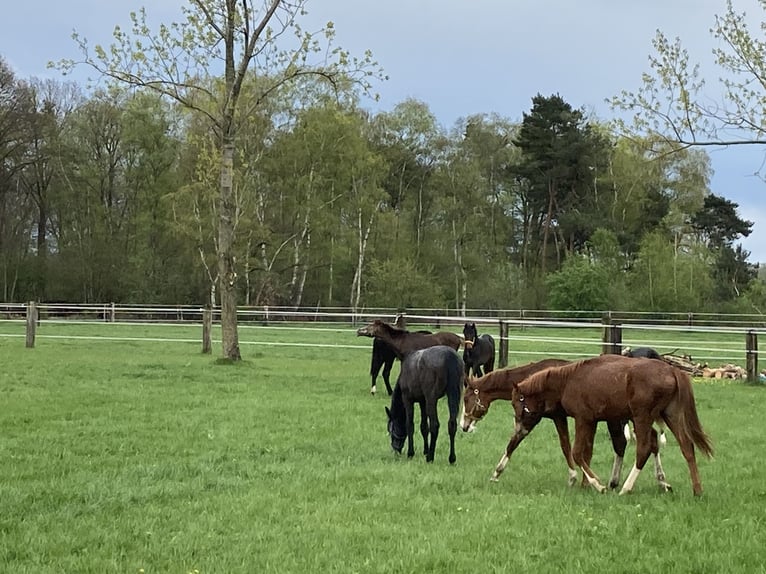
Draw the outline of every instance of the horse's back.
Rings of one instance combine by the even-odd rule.
[[[399,383],[408,394],[415,399],[422,398],[429,394],[436,393],[437,397],[443,396],[449,386],[457,384],[462,380],[464,368],[463,360],[452,347],[445,345],[437,345],[415,351],[406,356],[403,362],[399,377]]]

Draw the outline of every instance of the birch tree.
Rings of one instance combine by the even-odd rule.
[[[332,83],[351,77],[367,90],[373,77],[379,74],[369,52],[359,59],[334,46],[334,25],[330,22],[317,34],[304,31],[297,22],[305,13],[306,0],[189,0],[188,6],[183,8],[183,21],[160,26],[157,31],[150,29],[144,9],[131,15],[132,29],[127,32],[116,26],[113,36],[114,42],[108,49],[97,45],[92,51],[86,39],[75,33],[74,40],[78,43],[83,57],[81,61],[64,60],[58,64],[65,71],[81,63],[89,65],[108,78],[132,86],[153,90],[206,117],[216,134],[219,144],[220,171],[218,221],[217,259],[222,335],[222,351],[224,358],[235,361],[241,360],[237,324],[237,264],[234,257],[237,216],[233,173],[238,129],[242,118],[246,118],[285,84],[307,75],[317,75]],[[257,83],[258,95],[245,106],[241,97],[245,79],[251,76],[266,80]],[[224,82],[211,82],[210,78],[223,71]]]

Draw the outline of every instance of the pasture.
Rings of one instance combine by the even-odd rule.
[[[413,461],[392,453],[386,431],[385,393],[369,396],[370,339],[355,336],[353,326],[242,328],[242,364],[222,364],[200,353],[199,326],[41,324],[35,349],[24,349],[23,324],[0,321],[3,408],[0,412],[0,571],[19,573],[76,573],[427,572],[537,572],[584,571],[765,572],[766,550],[761,542],[765,525],[766,486],[761,458],[766,450],[762,412],[766,389],[737,382],[697,380],[694,388],[700,417],[716,448],[715,460],[698,458],[704,495],[693,499],[687,467],[671,434],[661,453],[673,494],[659,494],[649,464],[629,496],[566,486],[566,469],[551,422],[544,420],[517,450],[498,484],[488,480],[513,430],[510,404],[495,403],[474,434],[457,434],[457,465],[447,464],[446,402],[440,401],[441,430],[434,464],[425,464],[419,434]],[[557,352],[531,331],[513,333],[511,366]],[[592,468],[608,477],[612,455],[603,424],[597,435]],[[567,350],[597,355],[598,346],[583,342]],[[634,451],[629,445],[623,477],[627,475]],[[733,337],[733,348],[744,348],[740,337]],[[704,333],[694,343],[704,348]],[[564,328],[556,335],[573,338]]]

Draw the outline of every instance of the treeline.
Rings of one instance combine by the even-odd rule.
[[[749,234],[753,224],[740,218],[736,205],[710,189],[710,158],[702,151],[676,148],[649,158],[647,142],[615,138],[607,124],[591,119],[557,95],[535,97],[519,123],[492,113],[466,117],[448,129],[440,125],[425,103],[408,99],[386,113],[366,112],[352,86],[329,92],[325,85],[308,80],[274,96],[254,114],[240,119],[235,168],[237,280],[241,304],[262,305],[377,307],[528,308],[759,312],[766,307],[766,289],[737,240]],[[21,78],[0,58],[0,296],[5,301],[130,302],[196,304],[216,302],[219,161],[216,152],[219,138],[201,113],[181,109],[140,90],[124,91],[113,86],[87,92],[75,83]]]

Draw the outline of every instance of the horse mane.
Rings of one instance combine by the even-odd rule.
[[[400,328],[381,320],[376,320],[375,323],[379,325],[382,329],[386,331],[388,335],[392,338],[399,338],[403,336],[409,332],[405,329]]]
[[[554,373],[559,377],[565,380],[569,378],[583,364],[592,359],[585,359],[571,363],[559,366],[548,367],[531,375],[519,384],[519,389],[522,393],[531,395],[539,393],[543,391],[547,388],[547,384],[549,372]]]

